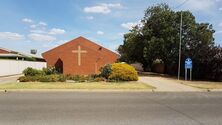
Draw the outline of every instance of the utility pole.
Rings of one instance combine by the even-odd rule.
[[[182,22],[183,24],[182,20],[183,22],[182,17],[182,12],[181,10],[181,15],[180,28],[180,37],[179,50],[179,56],[178,69],[178,80],[180,80],[180,72],[181,58],[181,49],[182,35]]]

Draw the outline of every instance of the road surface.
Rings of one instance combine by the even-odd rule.
[[[6,92],[8,93],[0,92],[0,124],[3,125],[222,125],[222,93],[217,92],[209,93],[197,93],[193,92],[187,93],[174,93],[172,92],[168,93],[136,92]]]

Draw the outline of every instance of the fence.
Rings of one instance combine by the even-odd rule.
[[[31,67],[37,69],[43,69],[41,68],[46,67],[46,62],[39,62],[29,61],[25,61],[17,60],[19,61],[13,60],[0,60],[0,76],[7,76],[11,75],[22,74],[22,71],[28,67]]]

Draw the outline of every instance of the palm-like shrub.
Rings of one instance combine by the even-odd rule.
[[[108,64],[106,65],[100,69],[100,73],[101,71],[100,76],[106,78],[107,80],[110,75],[112,71],[111,66],[112,68],[112,65]]]

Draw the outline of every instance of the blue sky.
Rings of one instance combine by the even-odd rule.
[[[0,0],[0,47],[2,47],[22,52],[29,53],[30,49],[37,49],[39,54],[79,36],[83,36],[99,44],[112,50],[116,50],[119,45],[123,43],[123,34],[125,33],[142,18],[144,14],[144,10],[150,6],[160,3],[167,3],[172,8],[176,7],[186,0]],[[188,0],[184,5],[173,10],[190,10],[195,15],[198,22],[207,22],[211,23],[216,31],[215,36],[215,43],[222,45],[222,0]]]

